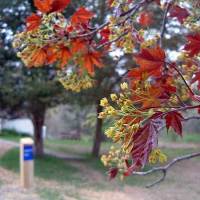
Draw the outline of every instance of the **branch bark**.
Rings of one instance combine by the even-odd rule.
[[[172,4],[171,2],[168,2],[167,6],[164,13],[163,21],[161,30],[160,39],[160,45],[162,48],[163,44],[163,38],[166,30],[167,16]]]
[[[175,158],[170,162],[167,165],[159,167],[156,167],[144,172],[134,172],[133,175],[144,176],[145,176],[158,172],[162,172],[162,176],[157,180],[154,182],[147,185],[145,186],[148,188],[152,187],[164,181],[166,177],[168,170],[172,167],[179,162],[186,160],[188,160],[196,157],[200,157],[200,152],[195,153],[189,154]]]

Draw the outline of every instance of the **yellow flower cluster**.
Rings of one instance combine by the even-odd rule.
[[[125,35],[122,46],[125,53],[133,53],[134,46],[135,46],[132,35],[131,33],[127,33],[129,34]]]
[[[30,31],[25,31],[21,33],[15,35],[15,37],[13,43],[13,47],[16,48],[22,48],[25,46],[32,45],[36,45],[41,46],[45,45],[48,41],[54,37],[54,23],[58,24],[59,26],[64,27],[66,24],[66,22],[64,22],[64,16],[60,13],[51,13],[47,15],[43,15],[41,22],[41,24],[38,29]]]
[[[82,90],[84,90],[92,88],[94,85],[94,81],[88,74],[84,74],[81,76],[76,73],[67,74],[62,71],[61,71],[57,74],[59,82],[63,85],[65,89],[70,90],[77,93],[81,91]]]
[[[110,98],[112,102],[112,104],[114,103],[121,107],[121,111],[125,111],[130,105],[131,107],[131,101],[129,100],[128,93],[128,84],[125,82],[120,85],[121,86],[121,90],[125,93],[120,93],[119,95],[115,94],[114,93],[110,95]],[[101,119],[108,117],[116,117],[121,112],[117,109],[116,109],[111,105],[110,104],[107,98],[103,98],[100,102],[100,104],[103,108],[104,106],[104,111],[99,114],[99,118],[103,118]]]
[[[147,40],[146,40],[142,43],[141,44],[141,48],[148,48],[154,46],[156,46],[158,43],[159,37],[157,34],[154,38]]]
[[[114,162],[116,167],[117,166],[123,171],[125,170],[123,167],[125,158],[128,159],[133,148],[134,143],[132,140],[134,132],[135,134],[139,128],[139,124],[135,123],[135,119],[139,116],[137,115],[143,113],[137,113],[139,112],[136,107],[135,108],[131,99],[131,91],[128,85],[129,84],[125,82],[120,85],[121,89],[121,93],[118,95],[114,93],[110,95],[110,98],[103,98],[99,104],[105,109],[99,114],[99,118],[110,118],[114,119],[113,126],[109,128],[105,131],[105,135],[113,141],[119,147],[116,149],[114,151],[112,146],[111,150],[108,155],[104,155],[102,158],[103,163],[107,166],[111,166]],[[117,160],[117,164],[116,163]]]
[[[112,34],[110,34],[109,39],[111,42],[112,40],[111,50],[115,50],[117,48],[116,47],[121,49],[125,54],[133,53],[133,52],[135,45],[135,39],[132,33],[135,28],[130,22],[127,22],[126,15],[119,17],[115,14],[111,16],[110,15],[109,22],[110,20],[109,27],[109,28]],[[128,10],[132,8],[132,4],[131,2],[127,2],[127,0],[114,0],[110,6],[114,8],[119,7],[122,13],[126,13]],[[123,24],[123,26],[120,25]],[[134,18],[133,16],[132,19]]]
[[[177,105],[179,102],[179,100],[177,96],[176,95],[172,95],[169,100],[169,102],[173,105]]]
[[[180,104],[180,102],[185,102],[189,100],[190,98],[190,94],[188,92],[188,88],[183,84],[182,83],[182,79],[180,78],[178,78],[174,80],[176,86],[178,86],[177,89],[177,93],[172,95],[171,96],[169,100],[169,104],[172,106],[176,106]],[[189,76],[189,72],[186,72],[184,76],[185,80],[189,80],[187,76]]]
[[[152,164],[156,164],[158,162],[163,163],[167,161],[167,156],[159,149],[153,149],[151,153],[150,154],[149,159],[149,163]]]
[[[13,42],[13,47],[17,49],[18,53],[17,54],[27,66],[32,66],[34,61],[34,57],[38,56],[40,58],[37,58],[38,62],[39,63],[35,63],[39,65],[42,63],[43,64],[40,60],[42,61],[42,57],[44,56],[39,50],[47,45],[49,45],[51,41],[55,38],[55,29],[54,24],[56,24],[61,27],[65,27],[67,22],[66,21],[64,17],[61,13],[54,12],[47,15],[43,15],[42,18],[40,26],[37,29],[29,31],[25,31],[15,35]],[[61,42],[68,46],[69,42],[64,40]]]
[[[194,73],[198,71],[198,67],[195,65],[189,66],[188,68],[188,66],[184,64],[182,65],[182,69],[184,72],[184,78],[188,81],[190,81],[193,77]]]
[[[190,1],[192,5],[191,9],[192,9],[189,16],[184,20],[184,24],[183,25],[191,32],[200,32],[199,19],[200,10],[199,12],[200,4],[200,2],[196,0],[188,0]]]
[[[179,62],[186,61],[184,60],[188,58],[188,54],[185,52],[181,52],[181,53],[177,58],[178,61],[181,61]]]
[[[129,8],[129,6],[127,6],[131,3],[127,4],[127,0],[114,0],[111,5],[112,8],[115,8],[120,6],[125,13]]]
[[[109,153],[106,155],[102,155],[101,160],[104,165],[104,166],[111,167],[116,167],[118,168],[120,172],[124,172],[127,168],[127,166],[125,164],[125,159],[126,161],[129,157],[129,155],[128,154],[124,154],[124,153],[120,151],[121,150],[113,146],[111,146]]]
[[[197,17],[199,14],[200,13],[193,12],[193,15],[189,16],[184,22],[184,26],[193,32],[200,32],[200,27],[197,19],[199,18]]]

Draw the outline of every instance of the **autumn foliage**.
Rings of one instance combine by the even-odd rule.
[[[172,130],[181,137],[182,135],[182,124],[185,119],[184,113],[188,110],[195,110],[198,115],[200,108],[200,98],[199,94],[200,84],[200,66],[199,62],[200,44],[200,30],[197,12],[194,12],[195,1],[189,0],[184,4],[180,1],[141,0],[142,1],[130,0],[108,0],[108,7],[112,14],[107,22],[99,26],[93,27],[91,22],[95,14],[88,9],[83,7],[77,8],[76,12],[70,17],[66,18],[61,13],[70,4],[70,0],[35,0],[35,5],[38,10],[26,19],[26,31],[16,35],[13,45],[18,51],[18,55],[28,67],[42,67],[50,64],[55,66],[61,74],[61,83],[68,89],[77,91],[91,87],[92,77],[95,72],[95,67],[101,68],[103,65],[103,57],[118,48],[124,54],[131,54],[135,65],[130,67],[126,75],[127,82],[121,84],[121,92],[118,94],[112,93],[109,99],[105,98],[101,101],[104,111],[98,115],[101,118],[112,118],[113,126],[106,131],[106,135],[119,145],[112,147],[108,155],[103,155],[102,160],[106,166],[110,167],[110,175],[112,179],[119,173],[123,176],[129,176],[135,171],[142,169],[147,163],[165,162],[167,158],[158,148],[159,133],[165,127]],[[177,43],[177,59],[172,61],[170,54],[164,42],[166,29],[170,26],[171,21],[185,29],[184,42],[181,47]],[[160,33],[152,33],[148,30],[155,24],[155,17],[151,9],[162,11]],[[67,74],[69,68],[74,74]],[[81,77],[84,81],[80,83]],[[62,77],[63,72],[66,77]]]

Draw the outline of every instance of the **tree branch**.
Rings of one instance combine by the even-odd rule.
[[[200,120],[200,116],[194,116],[186,118],[182,121],[184,121],[196,120]]]
[[[143,172],[134,172],[133,175],[145,176],[158,172],[162,172],[162,174],[161,178],[160,178],[154,182],[145,186],[148,188],[152,187],[164,181],[166,177],[168,170],[177,163],[185,160],[191,159],[196,157],[200,157],[200,152],[198,152],[196,153],[189,154],[175,158],[170,162],[166,165],[165,166],[152,168],[153,169]]]
[[[128,34],[128,31],[125,32],[118,37],[113,40],[106,42],[98,46],[97,49],[99,49],[103,47],[111,44],[118,41],[123,38],[124,38],[124,36]]]
[[[172,4],[170,3],[172,2],[168,2],[167,6],[164,13],[163,21],[161,30],[160,39],[160,45],[162,48],[163,44],[163,38],[166,30],[167,16],[168,13],[170,9]]]
[[[190,94],[194,96],[195,94],[190,87],[185,79],[183,75],[180,71],[174,64],[170,63],[165,62],[167,63],[165,64],[169,64],[179,75],[185,84],[188,89],[190,93]]]

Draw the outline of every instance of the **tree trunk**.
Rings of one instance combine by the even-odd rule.
[[[97,110],[97,116],[96,127],[96,131],[94,140],[92,152],[92,156],[97,157],[99,156],[101,144],[103,136],[102,135],[102,130],[103,120],[98,118],[99,113],[102,112],[103,109],[102,108],[100,105],[100,104],[99,100],[97,106],[96,112]]]
[[[44,145],[43,141],[42,128],[44,124],[45,116],[45,109],[41,109],[41,110],[37,112],[33,112],[32,114],[32,118],[34,129],[34,138],[35,148],[35,152],[36,156],[43,156],[44,154]]]

